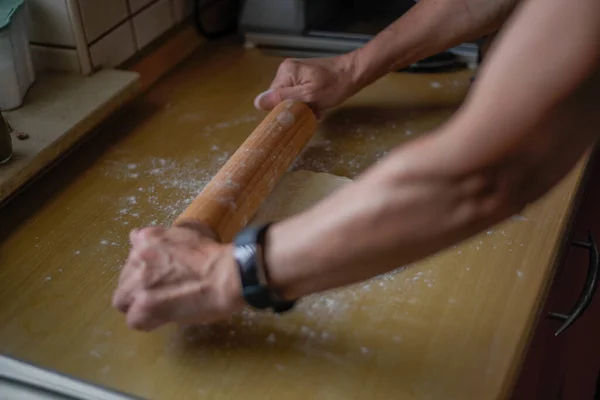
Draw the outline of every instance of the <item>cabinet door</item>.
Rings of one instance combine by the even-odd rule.
[[[600,394],[597,393],[597,379],[600,373],[600,290],[598,290],[592,303],[579,320],[569,329],[568,344],[562,356],[566,374],[564,379],[563,398],[568,399],[594,400],[600,398]],[[595,157],[595,166],[586,186],[586,191],[577,222],[574,228],[575,239],[586,240],[589,231],[594,237],[597,244],[600,239],[600,166],[599,157]],[[573,248],[569,257],[567,268],[577,270],[578,275],[587,264],[589,255],[587,250]]]
[[[597,394],[597,381],[600,371],[600,290],[596,295],[592,303],[575,323],[558,336],[554,334],[563,322],[546,318],[550,312],[569,313],[581,294],[589,266],[589,250],[570,246],[566,249],[564,261],[557,272],[533,338],[512,396],[513,400],[559,399],[572,400],[591,400],[600,399],[600,394]],[[587,240],[588,232],[592,232],[597,242],[600,237],[600,162],[594,162],[586,184],[585,190],[570,238],[583,241]],[[599,159],[597,152],[594,161]]]

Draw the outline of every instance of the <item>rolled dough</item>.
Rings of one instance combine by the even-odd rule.
[[[271,193],[263,203],[251,223],[273,222],[284,219],[304,211],[346,184],[353,181],[351,179],[326,173],[320,173],[303,170],[298,171],[286,172]]]

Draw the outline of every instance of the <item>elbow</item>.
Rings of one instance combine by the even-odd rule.
[[[460,224],[485,226],[502,221],[520,212],[538,197],[536,193],[540,192],[538,183],[527,173],[519,173],[516,169],[509,166],[477,169],[460,178],[458,184],[458,200],[455,207],[456,219]]]

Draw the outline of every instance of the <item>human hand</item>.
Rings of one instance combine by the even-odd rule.
[[[132,231],[130,235],[132,246],[128,259],[120,275],[118,286],[113,297],[113,306],[126,315],[128,325],[134,329],[150,331],[164,324],[172,322],[183,323],[209,323],[226,318],[243,307],[240,284],[231,246],[216,242],[208,233],[198,226],[182,226],[165,229],[157,227],[152,227]]]
[[[340,104],[359,90],[354,78],[355,60],[353,52],[343,56],[323,58],[305,59],[287,59],[280,64],[278,71],[269,89],[256,97],[254,104],[257,109],[269,111],[283,100],[291,99],[305,102],[314,110],[317,115],[330,108]]]

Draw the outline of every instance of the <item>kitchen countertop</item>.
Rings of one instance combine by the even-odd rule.
[[[30,137],[26,140],[19,140],[12,134],[14,153],[12,159],[4,165],[0,166],[0,203],[6,200],[29,181],[68,151],[96,126],[138,93],[139,74],[130,71],[104,70],[90,77],[75,74],[59,73],[47,73],[41,74],[27,95],[23,106],[12,111],[5,111],[4,115],[15,131],[27,133]]]
[[[583,160],[553,191],[518,215],[461,244],[404,269],[352,287],[309,298],[292,315],[276,317],[248,312],[214,327],[181,328],[169,326],[150,334],[129,331],[122,316],[109,306],[120,268],[128,253],[127,234],[132,227],[171,223],[262,119],[264,114],[253,109],[252,98],[268,86],[280,61],[226,41],[208,44],[124,111],[120,117],[105,124],[99,133],[0,211],[0,299],[0,352],[88,381],[146,398],[345,399],[503,399],[512,388],[564,241],[586,164]],[[472,71],[446,74],[391,74],[327,115],[314,139],[293,167],[354,177],[390,150],[445,121],[465,96]]]

